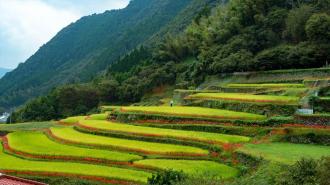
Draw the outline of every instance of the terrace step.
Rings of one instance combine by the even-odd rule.
[[[123,151],[140,154],[146,155],[157,156],[176,156],[199,157],[207,157],[210,153],[206,150],[189,146],[178,145],[149,142],[133,140],[122,139],[110,137],[100,136],[83,133],[77,131],[72,128],[50,128],[48,135],[57,141],[62,143],[80,146],[91,147],[114,150]]]
[[[128,119],[132,118],[136,120],[135,121],[140,119],[139,117],[140,115],[142,120],[145,117],[156,117],[154,118],[160,117],[170,119],[178,119],[176,120],[184,119],[188,119],[221,121],[238,120],[242,120],[259,121],[266,120],[266,117],[262,115],[248,113],[231,111],[225,110],[215,109],[200,107],[182,107],[184,106],[166,107],[167,106],[159,107],[155,106],[145,107],[140,106],[136,107],[132,106],[133,107],[122,107],[113,113],[112,114],[117,116],[123,116]]]
[[[140,156],[121,152],[104,150],[84,148],[56,143],[56,142],[51,140],[44,134],[40,132],[15,132],[9,134],[5,137],[5,141],[3,141],[5,150],[16,155],[23,157],[39,159],[75,161],[89,162],[115,164],[126,164],[131,161],[137,160],[141,160],[143,158]]]
[[[104,182],[112,184],[129,184],[131,183],[136,184],[147,183],[147,178],[151,176],[151,174],[145,171],[129,169],[99,165],[85,164],[69,162],[38,161],[27,160],[6,154],[3,151],[2,144],[0,147],[0,162],[1,160],[0,172],[4,172],[8,173],[23,174],[39,176],[51,176],[74,177],[79,177],[79,178],[92,180]]]
[[[169,129],[156,128],[150,127],[131,125],[121,123],[117,123],[105,121],[85,120],[75,126],[94,132],[107,133],[111,133],[146,137],[151,138],[171,138],[181,140],[193,141],[211,144],[236,143],[244,142],[248,142],[251,138],[242,136],[214,133],[203,132],[193,131],[188,131]]]

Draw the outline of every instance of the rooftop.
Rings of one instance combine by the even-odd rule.
[[[0,185],[48,185],[43,183],[38,182],[25,179],[11,176],[2,174],[0,172]]]

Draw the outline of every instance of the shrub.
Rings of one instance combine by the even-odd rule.
[[[330,98],[325,98],[315,97],[315,96],[310,99],[310,102],[313,106],[315,111],[318,112],[330,112]]]
[[[167,171],[162,171],[155,174],[153,174],[151,178],[148,178],[148,184],[151,185],[175,185],[175,183],[182,181],[185,179],[186,179],[186,175],[182,172],[178,172],[173,170],[165,170]]]
[[[283,172],[280,179],[279,179],[277,184],[282,185],[310,185],[314,184],[321,185],[328,185],[329,183],[329,176],[330,162],[330,158],[324,158],[320,160],[306,159],[304,159],[304,158],[300,160]]]

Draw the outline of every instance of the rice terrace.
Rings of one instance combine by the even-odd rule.
[[[32,184],[67,185],[315,185],[330,185],[330,0],[299,1],[275,0],[131,0],[103,4],[99,1],[82,1],[78,3],[71,0],[45,1],[26,1],[26,5],[15,0],[14,2],[39,16],[30,15],[38,22],[43,20],[44,27],[51,27],[66,16],[83,17],[79,20],[68,17],[70,24],[44,45],[24,63],[17,64],[17,68],[0,78],[0,185]],[[0,11],[17,17],[12,13],[5,11],[1,4],[15,8],[11,3],[0,1]],[[47,11],[61,9],[55,13],[58,18],[50,19]],[[32,8],[39,3],[43,3],[40,10]],[[37,35],[43,36],[38,30],[30,28]],[[30,37],[20,29],[21,37]],[[9,58],[0,52],[0,59]],[[26,25],[34,24],[27,20]],[[3,29],[0,21],[0,34]]]
[[[170,170],[181,171],[189,176],[195,177],[207,175],[224,180],[242,176],[242,166],[253,168],[243,161],[252,160],[259,163],[263,161],[285,165],[293,164],[303,157],[317,159],[330,155],[330,149],[328,141],[320,141],[314,138],[330,138],[330,132],[329,121],[310,123],[309,119],[300,118],[299,112],[289,116],[248,113],[252,111],[235,111],[215,106],[224,101],[235,106],[249,104],[245,109],[254,109],[255,105],[266,106],[270,104],[275,108],[280,109],[284,106],[297,106],[304,97],[298,96],[284,96],[280,94],[272,94],[273,90],[287,88],[305,88],[309,91],[315,91],[321,87],[311,87],[303,83],[297,84],[261,84],[236,84],[229,88],[254,87],[261,86],[265,93],[229,93],[224,91],[204,93],[208,90],[190,91],[178,90],[174,91],[175,106],[164,105],[156,106],[101,106],[99,114],[71,117],[54,122],[34,123],[24,123],[12,125],[1,125],[0,130],[8,135],[2,136],[1,171],[26,177],[47,175],[69,177],[77,177],[98,182],[114,184],[146,184],[148,179],[155,173],[164,170]],[[29,130],[26,125],[36,126]],[[10,165],[9,161],[15,161],[15,165]],[[209,100],[213,103],[201,103]],[[327,114],[320,114],[320,119]],[[276,102],[266,102],[271,99]],[[177,92],[184,95],[177,96]],[[212,84],[207,87],[212,89]],[[227,98],[238,98],[228,100]]]

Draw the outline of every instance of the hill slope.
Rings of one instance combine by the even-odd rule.
[[[0,78],[2,78],[7,72],[12,71],[10,69],[2,68],[0,68]]]
[[[93,15],[84,17],[60,31],[53,39],[43,46],[23,64],[0,80],[0,97],[7,97],[0,100],[0,107],[10,107],[20,105],[30,98],[46,93],[52,88],[62,84],[82,82],[89,80],[117,59],[139,45],[150,39],[155,40],[159,39],[165,33],[159,31],[163,29],[172,30],[178,30],[183,29],[185,25],[189,24],[194,15],[193,11],[196,11],[206,3],[215,1],[213,0],[206,1],[196,0],[192,1],[188,0],[133,0],[125,9],[119,10],[108,11],[102,14]],[[183,15],[186,8],[190,9],[189,14]],[[177,15],[185,18],[183,19],[175,19]],[[171,22],[177,20],[176,24]]]

